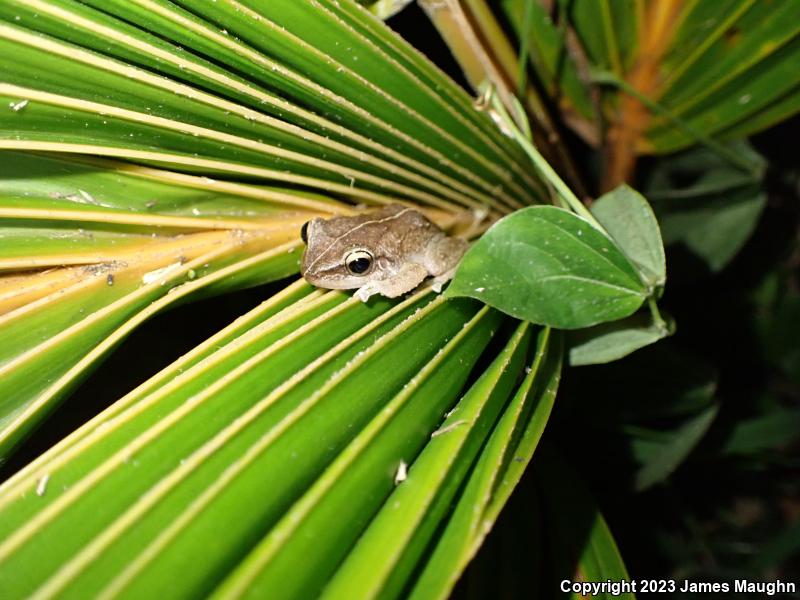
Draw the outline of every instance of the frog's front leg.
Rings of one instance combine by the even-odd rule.
[[[379,294],[391,298],[397,297],[416,288],[428,275],[427,269],[421,265],[416,263],[407,263],[392,277],[385,279],[368,283],[357,290],[355,296],[365,303],[373,294]]]
[[[456,267],[454,267],[446,272],[433,278],[431,286],[434,292],[439,293],[441,292],[445,284],[451,280],[455,276]]]
[[[440,293],[444,285],[454,277],[456,270],[461,258],[469,246],[469,244],[466,240],[459,238],[453,238],[442,235],[430,244],[428,253],[429,259],[428,267],[430,274],[434,276],[431,287],[436,293]]]

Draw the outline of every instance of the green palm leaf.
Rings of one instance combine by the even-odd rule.
[[[78,2],[9,2],[0,7],[1,93],[7,109],[0,111],[0,148],[58,153],[70,158],[8,155],[13,169],[3,179],[3,216],[7,221],[4,267],[9,270],[93,264],[26,279],[27,295],[11,292],[18,312],[4,316],[3,333],[15,342],[6,346],[4,381],[13,392],[4,399],[0,448],[6,453],[25,436],[105,352],[157,307],[161,308],[190,293],[221,291],[221,285],[203,277],[212,270],[229,269],[216,277],[229,289],[264,282],[295,271],[297,255],[277,247],[296,238],[299,225],[317,212],[345,212],[348,207],[314,193],[314,189],[357,201],[383,203],[405,198],[450,212],[487,205],[502,213],[529,200],[530,179],[520,154],[453,83],[362,10],[332,5],[324,10],[294,6],[249,8],[235,3],[190,6],[148,1],[103,3],[103,12]],[[333,35],[296,37],[291,28],[336,27],[336,43],[325,42]],[[152,166],[136,166],[76,159],[76,155],[98,155]],[[67,169],[62,178],[38,178],[36,187],[27,183],[36,172]],[[193,277],[192,286],[167,298],[167,290]],[[294,186],[294,190],[262,187],[264,181]],[[158,282],[143,277],[171,267]],[[39,293],[39,308],[20,308]],[[269,251],[260,264],[252,264],[255,253]],[[94,283],[73,281],[88,272]],[[43,290],[59,288],[59,296],[46,296]],[[35,328],[33,310],[46,325]],[[91,286],[92,303],[84,301]],[[44,375],[31,381],[31,371]],[[14,290],[18,279],[7,279]]]
[[[563,6],[557,18],[565,21],[566,29],[553,22],[539,2],[529,2],[535,17],[530,20],[531,62],[550,90],[594,125],[575,129],[580,132],[593,128],[598,136],[602,123],[595,120],[587,98],[593,87],[587,79],[593,68],[609,72],[661,107],[665,114],[650,114],[647,106],[638,107],[639,115],[621,114],[623,109],[641,101],[624,88],[608,89],[601,100],[603,117],[610,127],[637,127],[639,152],[670,152],[697,142],[697,134],[731,139],[757,131],[797,111],[798,81],[793,75],[800,50],[795,3],[786,0],[772,5],[745,0],[709,3],[609,2],[576,1]],[[521,33],[526,0],[505,0],[504,8]],[[565,42],[567,28],[572,29],[578,38]],[[581,44],[570,49],[569,43]]]
[[[296,272],[301,248],[295,233],[307,216],[336,210],[336,204],[327,199],[289,190],[220,182],[208,184],[203,178],[102,161],[6,153],[4,159],[9,169],[0,179],[0,213],[3,217],[0,268],[8,274],[0,278],[0,330],[5,341],[0,352],[0,457],[5,458],[120,340],[151,315],[177,302],[269,281]]]
[[[363,528],[387,500],[400,462],[411,464],[409,476],[397,489],[416,507],[409,516],[427,519],[429,536],[490,433],[497,458],[490,472],[506,486],[482,486],[501,505],[520,470],[507,449],[526,448],[525,462],[531,457],[527,418],[533,398],[544,393],[546,411],[551,402],[558,365],[543,355],[559,356],[543,330],[530,373],[512,402],[510,416],[494,425],[514,389],[516,374],[525,363],[531,327],[522,325],[511,337],[504,328],[499,335],[506,348],[442,425],[442,416],[454,403],[472,368],[501,324],[500,315],[469,301],[452,301],[422,293],[394,307],[387,300],[368,306],[339,293],[311,292],[306,284],[295,284],[125,398],[4,485],[0,575],[4,597],[103,594],[139,597],[163,588],[177,570],[186,571],[176,598],[206,593],[257,539],[265,538],[219,591],[223,595],[279,588],[284,597],[304,597],[322,588]],[[420,556],[422,538],[404,559],[406,575],[392,585],[401,587]],[[367,595],[363,569],[355,562],[337,577],[346,580],[355,569]],[[275,309],[300,293],[305,298],[275,313]],[[382,540],[380,511],[371,536]],[[439,482],[413,483],[427,471]],[[46,540],[57,538],[65,542],[51,547]],[[419,505],[426,497],[437,501]]]
[[[348,1],[9,0],[0,5],[0,148],[6,169],[0,177],[0,338],[0,457],[4,460],[135,327],[167,306],[284,278],[298,271],[300,225],[312,216],[351,212],[353,203],[411,202],[445,227],[488,214],[488,221],[545,197],[546,187],[533,175],[525,155],[457,85],[355,2]],[[298,280],[122,398],[0,486],[0,597],[239,597],[279,589],[282,597],[358,595],[446,594],[479,546],[532,456],[553,404],[562,361],[559,334],[513,320],[470,299],[447,299],[424,290],[398,303],[381,298],[364,304],[341,292],[321,292]]]

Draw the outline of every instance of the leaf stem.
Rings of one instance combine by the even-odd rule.
[[[529,137],[526,137],[513,120],[497,95],[490,87],[486,92],[491,108],[500,120],[503,126],[520,145],[543,176],[555,189],[559,197],[563,199],[572,210],[585,219],[598,230],[608,235],[604,229],[544,158],[535,146]]]
[[[534,165],[541,173],[548,185],[555,189],[555,203],[576,213],[613,241],[612,237],[583,204],[547,162],[532,142],[529,128],[523,133],[491,86],[487,86],[481,99],[480,105],[484,107],[490,107],[503,130],[519,143]],[[661,315],[657,305],[656,289],[648,289],[647,303],[655,326],[662,332],[666,333],[670,330],[668,325]],[[518,116],[522,117],[524,123],[528,123],[523,110],[517,110]]]
[[[647,299],[648,304],[653,320],[653,322],[661,332],[668,332],[669,328],[666,322],[661,315],[657,305],[657,303],[654,292],[651,292]]]

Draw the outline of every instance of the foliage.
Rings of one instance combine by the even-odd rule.
[[[661,153],[684,149],[701,141],[738,139],[771,125],[798,111],[800,104],[795,69],[800,53],[796,7],[791,0],[769,4],[739,0],[719,2],[592,2],[587,0],[559,1],[554,20],[541,3],[524,0],[503,0],[503,7],[516,30],[528,40],[530,62],[545,87],[568,116],[566,122],[590,143],[607,147],[609,154],[609,177],[630,173],[632,153]]]
[[[0,485],[0,597],[53,597],[259,597],[448,597],[479,550],[517,486],[528,527],[531,544],[565,578],[602,580],[628,577],[610,527],[572,463],[592,470],[599,425],[629,452],[607,475],[630,474],[618,489],[663,489],[728,418],[719,406],[716,370],[665,345],[645,347],[674,333],[676,322],[656,305],[670,302],[664,245],[682,244],[714,271],[724,271],[751,236],[764,209],[769,163],[740,139],[797,111],[797,24],[788,1],[771,10],[746,0],[712,3],[505,0],[493,9],[482,0],[421,2],[481,99],[477,101],[379,20],[400,12],[408,2],[336,0],[5,0],[0,7],[0,309],[0,463],[11,460],[80,397],[80,383],[110,370],[101,363],[135,331],[166,310],[192,311],[186,304],[277,281],[271,296],[129,392]],[[308,219],[396,201],[412,204],[448,230],[477,238],[443,296],[425,288],[397,302],[379,298],[367,303],[284,279],[298,272],[301,227]],[[792,442],[796,411],[773,398],[732,426],[717,455],[745,459]],[[758,325],[760,343],[783,371],[792,374],[794,346],[766,316]],[[764,288],[758,305],[778,322],[795,323],[794,296]],[[558,131],[566,124],[605,159],[596,182],[591,181],[591,157],[575,156]],[[571,383],[555,402],[564,360],[584,367],[586,389]],[[780,536],[758,568],[772,567],[797,548]],[[562,443],[586,419],[594,446]],[[685,150],[638,171],[638,156]],[[631,395],[601,383],[619,368]],[[623,182],[643,188],[650,202]]]
[[[464,258],[448,294],[475,297],[518,318],[566,329],[580,328],[625,317],[637,310],[646,298],[646,289],[635,269],[609,238],[579,217],[559,208],[540,206],[521,210],[502,220],[486,233]]]

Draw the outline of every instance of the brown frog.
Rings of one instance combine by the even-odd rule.
[[[450,237],[418,211],[402,205],[392,204],[380,209],[353,216],[342,216],[329,219],[316,218],[303,225],[300,236],[307,245],[301,264],[301,272],[304,278],[315,286],[330,289],[357,289],[356,296],[364,302],[375,293],[394,298],[412,290],[428,277],[433,277],[434,290],[440,291],[442,285],[452,278],[456,267],[468,245],[464,239]]]

